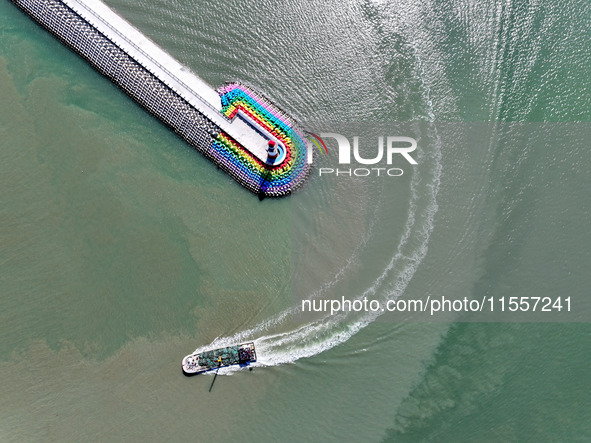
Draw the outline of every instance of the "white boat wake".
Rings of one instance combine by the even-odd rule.
[[[438,208],[437,201],[442,170],[441,161],[441,143],[437,130],[428,87],[423,80],[425,76],[420,57],[414,49],[417,65],[417,74],[423,85],[427,115],[426,119],[434,146],[428,153],[421,149],[416,150],[420,167],[414,170],[410,184],[410,197],[408,213],[403,233],[389,262],[371,286],[351,300],[367,298],[383,303],[401,296],[427,253],[429,239],[434,227],[434,218]],[[297,306],[285,310],[252,328],[237,333],[231,336],[217,338],[211,343],[196,349],[195,353],[254,340],[256,346],[258,359],[254,366],[272,366],[295,362],[299,359],[313,356],[343,343],[379,317],[383,312],[344,312],[334,315],[326,314],[320,318],[312,321],[302,320],[302,325],[286,332],[273,332],[273,329],[288,321],[292,322],[298,315],[302,315],[301,308]],[[340,271],[327,283],[308,297],[312,299],[319,296],[337,283],[354,260],[352,256]],[[220,373],[229,374],[241,368],[235,367],[226,367]]]
[[[258,360],[255,366],[272,366],[294,362],[299,359],[313,356],[343,343],[363,328],[375,320],[383,312],[345,312],[333,315],[327,314],[316,320],[305,323],[295,329],[285,332],[269,333],[275,327],[302,314],[300,305],[286,310],[256,326],[227,337],[218,338],[208,345],[198,348],[195,353],[254,340],[257,350]],[[404,232],[390,261],[372,285],[355,298],[359,299],[366,298],[383,302],[399,297],[404,291],[427,252],[429,238],[434,226],[434,217],[438,208],[436,198],[438,192],[441,172],[441,152],[438,144],[436,150],[428,156],[422,151],[419,155],[422,163],[431,163],[431,179],[428,183],[416,172],[411,181],[411,198]],[[337,282],[342,274],[342,269],[331,282],[308,298],[315,298]],[[427,202],[423,209],[419,209],[418,201],[425,198]],[[220,372],[227,374],[239,369],[230,367]]]

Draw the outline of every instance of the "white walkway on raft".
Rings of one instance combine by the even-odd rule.
[[[221,102],[220,97],[216,91],[150,40],[144,35],[99,0],[61,0],[67,5],[117,45],[135,60],[203,114],[215,124],[261,160],[266,161],[268,140],[273,140],[279,143],[277,139],[262,128],[254,129],[246,121],[247,117],[240,114],[231,121],[221,113]]]

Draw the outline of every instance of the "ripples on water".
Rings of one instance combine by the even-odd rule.
[[[204,160],[197,159],[152,120],[116,92],[41,31],[28,35],[11,23],[4,23],[3,52],[32,54],[19,64],[19,54],[8,57],[9,96],[21,121],[45,122],[45,108],[51,107],[59,135],[45,124],[36,124],[35,141],[27,134],[14,134],[18,152],[3,150],[9,170],[3,207],[12,209],[3,233],[11,234],[3,244],[15,253],[1,265],[19,265],[1,277],[11,284],[3,300],[13,313],[8,343],[28,351],[31,340],[44,339],[50,348],[39,347],[45,365],[32,368],[27,356],[3,366],[16,383],[6,383],[6,429],[22,437],[20,422],[47,438],[57,405],[64,405],[70,427],[82,426],[77,434],[64,425],[56,435],[85,435],[112,420],[111,428],[139,435],[147,429],[159,436],[216,437],[229,416],[254,424],[249,437],[306,422],[321,436],[373,435],[377,441],[401,398],[411,390],[447,326],[414,325],[377,322],[373,315],[316,316],[299,313],[301,299],[422,297],[428,294],[504,291],[507,287],[544,293],[580,289],[586,253],[585,228],[575,224],[588,218],[588,197],[577,178],[589,175],[586,151],[581,146],[556,153],[553,145],[540,149],[514,129],[493,123],[486,134],[464,143],[465,127],[445,125],[450,121],[588,121],[591,113],[588,46],[589,3],[581,0],[557,6],[533,2],[406,1],[296,2],[226,2],[108,0],[117,11],[215,87],[230,79],[251,83],[295,115],[309,130],[357,132],[368,150],[392,122],[407,122],[420,141],[419,164],[392,183],[372,177],[341,180],[314,177],[293,199],[259,203]],[[522,349],[514,344],[526,328],[507,333],[484,332],[472,341],[468,324],[455,345],[444,346],[440,367],[408,400],[399,427],[413,430],[446,407],[460,423],[465,417],[448,399],[468,399],[466,410],[474,410],[483,395],[495,396],[510,365],[504,359],[506,346],[519,356],[540,346],[535,336]],[[230,377],[215,387],[225,393],[191,409],[181,399],[201,381],[171,377],[188,345],[214,346],[255,338],[262,365],[276,365],[315,355],[349,339],[349,343],[322,355],[329,363],[326,370],[312,366],[320,360],[300,361],[296,367],[255,371],[248,381],[256,408],[235,408],[232,399],[246,378]],[[373,369],[372,379],[350,370],[337,357],[357,366],[371,354],[390,358],[389,363]],[[499,351],[471,373],[463,351],[480,353],[500,341]],[[318,409],[334,414],[334,428],[311,420]],[[333,405],[334,394],[351,402],[343,415]],[[438,390],[453,376],[460,393]],[[327,393],[322,383],[337,376],[348,386],[332,383]],[[335,156],[318,157],[318,165],[331,165]],[[482,372],[488,370],[488,386],[479,391]],[[279,415],[288,397],[290,421]],[[144,356],[151,364],[137,368],[138,356]],[[30,295],[35,303],[23,304],[21,294]],[[365,419],[351,422],[349,413],[357,413]],[[294,377],[312,369],[314,377]],[[364,409],[385,404],[384,411]],[[482,430],[495,427],[485,420]]]
[[[356,292],[346,295],[351,299],[366,297],[383,301],[400,296],[426,253],[437,207],[436,199],[441,171],[441,148],[434,122],[435,117],[422,58],[430,49],[430,41],[405,22],[405,16],[391,14],[392,8],[368,2],[336,6],[324,2],[313,4],[281,4],[264,2],[246,10],[233,6],[221,9],[210,5],[201,6],[199,13],[189,12],[189,6],[152,4],[149,8],[121,6],[121,12],[130,14],[141,28],[152,30],[152,38],[168,48],[203,48],[203,53],[190,53],[180,50],[175,54],[193,68],[214,59],[208,80],[215,85],[222,80],[216,73],[252,83],[287,106],[301,121],[316,120],[328,130],[329,121],[354,122],[366,140],[374,140],[377,127],[390,120],[424,120],[423,141],[430,140],[434,145],[420,154],[421,166],[407,171],[408,176],[396,183],[376,179],[325,182],[313,177],[314,192],[302,191],[292,205],[293,242],[302,243],[311,226],[320,223],[325,224],[313,234],[307,247],[314,250],[318,261],[342,263],[334,270],[329,266],[319,280],[319,287],[307,287],[302,298],[335,296],[348,280],[360,280]],[[351,314],[308,321],[297,305],[255,326],[230,337],[221,338],[203,348],[228,344],[247,339],[256,339],[262,364],[280,364],[316,354],[342,342],[375,319],[375,315]],[[395,232],[398,237],[386,239],[390,252],[385,254],[379,268],[360,274],[359,263],[362,257],[371,255],[373,225],[381,232],[396,212],[405,214]],[[339,234],[339,224],[333,221],[336,214],[356,220],[359,237],[345,255],[335,257],[341,243],[350,241]],[[161,6],[167,11],[161,14],[185,17],[173,35],[153,22]],[[333,228],[331,242],[323,242],[329,249],[313,248],[327,233],[328,226]],[[295,282],[314,271],[304,266],[291,277]],[[268,20],[268,10],[273,10],[273,20]],[[203,24],[217,22],[219,26],[210,27]],[[194,22],[192,27],[185,16],[191,16]],[[390,193],[397,197],[392,199],[385,198]]]

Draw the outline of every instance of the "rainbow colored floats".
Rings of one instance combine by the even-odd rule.
[[[271,160],[263,161],[237,142],[224,132],[219,133],[210,153],[215,162],[243,186],[262,197],[281,197],[289,194],[303,184],[309,174],[311,165],[307,163],[307,147],[303,137],[289,117],[269,100],[257,93],[251,88],[239,83],[229,83],[218,89],[221,99],[223,114],[231,120],[238,117],[239,113],[278,141],[281,153],[276,161]]]

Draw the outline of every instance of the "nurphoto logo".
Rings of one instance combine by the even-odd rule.
[[[319,175],[352,176],[359,177],[373,175],[381,175],[395,177],[403,175],[404,171],[398,167],[391,167],[394,159],[400,156],[412,165],[417,165],[416,160],[410,154],[417,149],[417,142],[414,138],[403,136],[379,136],[377,140],[377,150],[374,157],[364,158],[360,153],[358,136],[353,136],[353,148],[351,157],[351,144],[348,138],[338,133],[333,132],[316,134],[307,131],[308,156],[306,161],[312,164],[315,148],[323,155],[329,156],[329,150],[324,139],[330,138],[336,140],[338,148],[338,167],[319,167]],[[348,167],[340,165],[353,165]],[[362,165],[358,167],[351,166]]]

